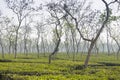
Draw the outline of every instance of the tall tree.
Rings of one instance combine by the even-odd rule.
[[[62,21],[60,20],[62,20],[64,15],[60,15],[62,16],[58,15],[61,13],[60,10],[56,9],[59,7],[60,9],[60,7],[53,3],[49,3],[48,5],[47,3],[48,10],[50,11],[48,11],[52,18],[53,18],[53,22],[50,22],[53,24],[54,22],[55,27],[53,31],[54,35],[53,33],[55,40],[54,39],[55,47],[53,51],[49,56],[49,63],[51,63],[52,56],[56,54],[58,52],[60,43],[61,42],[62,32]]]
[[[18,38],[19,30],[21,26],[23,21],[24,21],[25,17],[26,17],[35,9],[31,7],[31,4],[33,4],[33,0],[6,0],[7,5],[9,9],[11,9],[16,16],[17,16],[17,22],[18,20],[17,25],[18,26],[15,26],[16,37],[15,38],[15,53],[14,58],[18,57],[17,56],[17,46]]]
[[[37,31],[37,34],[36,45],[38,56],[39,59],[40,51],[40,37],[41,39],[41,45],[42,43],[44,48],[43,36],[44,30],[45,23],[44,25],[42,22],[37,22],[35,27]]]
[[[30,17],[29,15],[28,19],[26,16],[25,21],[25,26],[24,24],[23,29],[24,41],[24,53],[27,57],[28,53],[28,48],[27,45],[29,44],[27,44],[29,41],[30,34],[32,30],[31,27],[32,22],[33,22],[31,18]]]
[[[64,15],[64,18],[68,17],[70,18],[67,18],[67,21],[70,25],[70,20],[68,20],[68,19],[72,19],[72,21],[74,24],[77,30],[80,35],[80,37],[84,40],[89,42],[90,44],[88,51],[88,54],[84,63],[84,66],[87,67],[88,65],[88,64],[92,50],[94,47],[100,35],[105,27],[105,26],[107,23],[109,19],[110,11],[109,6],[114,3],[118,1],[117,0],[111,1],[113,2],[108,3],[104,0],[101,1],[104,3],[104,4],[106,8],[106,12],[104,18],[104,19],[101,24],[102,25],[97,28],[96,29],[95,27],[97,26],[95,24],[93,27],[90,25],[93,25],[93,23],[97,24],[99,23],[95,23],[95,19],[98,13],[99,12],[95,12],[91,10],[91,12],[90,9],[90,5],[86,6],[84,6],[85,4],[86,0],[85,0],[82,2],[77,1],[77,0],[73,2],[74,1],[67,0],[65,1],[61,1],[58,3],[54,3],[53,6],[50,6],[55,9],[53,9],[55,12],[56,8],[61,11]],[[83,20],[81,24],[84,26],[85,26],[85,29],[88,25],[88,29],[87,27],[88,30],[91,29],[93,35],[89,38],[87,38],[83,35],[83,31],[81,31],[79,27],[80,25],[80,23],[83,18]],[[85,10],[83,13],[82,8],[83,8],[85,7],[86,12],[88,9],[90,12],[88,12],[88,14],[85,14]],[[81,17],[75,16],[77,15],[82,15]],[[80,14],[80,10],[82,13],[83,14]],[[78,6],[78,3],[82,3],[80,4]],[[94,29],[95,28],[95,30],[96,32],[94,32]],[[97,34],[93,34],[95,33],[96,33]],[[61,9],[62,7],[62,11]],[[96,18],[98,19],[98,17]],[[96,20],[98,21],[100,20]],[[85,22],[87,23],[84,23]]]

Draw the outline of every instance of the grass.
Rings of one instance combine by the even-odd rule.
[[[84,55],[81,57],[79,53],[76,57],[76,61],[73,62],[72,60],[72,56],[71,54],[71,58],[68,58],[65,53],[61,53],[57,54],[54,60],[53,59],[51,64],[48,64],[48,57],[44,57],[41,55],[39,59],[37,58],[35,54],[30,54],[29,56],[25,57],[26,56],[22,54],[18,54],[17,60],[16,58],[15,60],[13,55],[5,55],[5,59],[0,59],[0,80],[36,80],[120,80],[120,60],[117,60],[114,55],[107,56],[106,54],[100,54],[96,56],[95,54],[91,55],[90,63],[89,64],[88,68],[84,69],[83,66],[83,65],[86,55]]]

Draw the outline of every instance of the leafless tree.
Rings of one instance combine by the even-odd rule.
[[[88,55],[87,56],[84,64],[86,68],[88,65],[88,63],[90,58],[91,52],[93,48],[95,45],[95,44],[104,28],[107,23],[109,19],[109,17],[110,11],[109,6],[117,1],[118,0],[116,0],[112,2],[108,3],[104,0],[101,1],[104,3],[104,4],[106,8],[106,11],[104,19],[102,23],[100,24],[102,24],[101,27],[97,28],[95,33],[97,33],[95,35],[91,36],[91,40],[90,38],[86,38],[82,33],[82,32],[79,28],[79,22],[80,22],[78,18],[77,16],[76,18],[75,11],[78,12],[82,9],[84,4],[85,2],[80,3],[83,4],[83,5],[78,5],[74,4],[79,2],[75,1],[74,2],[72,1],[61,1],[60,3],[53,5],[56,6],[56,5],[61,7],[63,10],[60,11],[62,12],[66,15],[64,16],[65,18],[69,16],[72,20],[77,30],[80,35],[81,38],[86,41],[90,42],[90,45],[88,51]],[[91,22],[94,21],[94,20],[96,13],[92,12],[88,14],[92,15],[93,16],[89,16],[87,15],[88,18],[83,18],[86,20],[88,19],[88,22],[91,26]],[[83,19],[81,18],[86,17],[85,14],[82,14],[82,17],[79,19]],[[87,10],[91,7],[89,6],[87,6],[86,9]],[[69,21],[68,19],[68,23],[71,23]],[[77,8],[75,7],[73,6],[77,6]],[[92,27],[89,28],[94,29]],[[85,25],[87,24],[82,24]],[[53,9],[53,6],[52,7]]]
[[[24,40],[24,55],[25,53],[27,57],[28,53],[28,44],[31,31],[32,31],[31,26],[32,22],[33,22],[31,18],[30,19],[30,15],[27,19],[27,17],[25,17],[25,25],[21,28],[23,28],[22,32],[23,30]]]
[[[4,45],[4,41],[3,43],[4,39],[4,34],[3,34],[5,29],[4,25],[4,21],[3,17],[0,17],[1,18],[0,21],[0,43],[1,49],[2,53],[1,51],[2,55],[2,58],[4,58],[4,47],[5,49]]]
[[[109,33],[111,38],[114,40],[118,47],[116,54],[117,60],[119,59],[120,47],[120,41],[119,43],[120,38],[119,33],[120,33],[119,28],[120,25],[118,21],[120,20],[117,20],[115,25],[113,25],[117,27],[116,28],[115,30],[113,27],[110,26],[106,28],[108,28],[108,33]],[[117,29],[117,30],[116,31],[116,29]],[[114,53],[115,53],[115,52],[114,51]]]
[[[2,58],[4,58],[4,49],[5,47],[4,46],[2,37],[0,37],[0,44],[2,51]],[[0,31],[0,35],[3,36],[3,34],[1,30]]]
[[[55,21],[50,23],[54,23],[55,27],[53,31],[54,35],[54,38],[53,38],[55,45],[55,47],[53,51],[49,56],[49,63],[51,63],[52,56],[56,54],[59,50],[59,46],[61,41],[62,31],[62,27],[63,21],[60,20],[62,20],[64,15],[60,15],[62,16],[58,15],[61,14],[60,9],[57,8],[61,8],[60,7],[53,3],[49,3],[51,4],[47,4],[48,10],[48,11],[53,19],[55,19],[53,20]]]
[[[17,56],[17,46],[18,38],[19,30],[21,26],[23,21],[24,21],[25,17],[27,17],[34,9],[35,8],[31,8],[31,4],[33,4],[33,0],[6,0],[6,1],[8,8],[12,10],[15,15],[16,13],[18,23],[17,26],[15,26],[16,35],[15,40],[15,54],[14,58],[18,57]]]

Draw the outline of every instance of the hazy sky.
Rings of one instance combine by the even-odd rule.
[[[92,7],[94,9],[103,9],[104,7],[104,5],[101,0],[90,0],[88,1],[93,2]],[[0,10],[2,11],[3,15],[9,15],[10,14],[9,10],[10,11],[7,7],[4,1],[5,0],[0,0]],[[39,4],[43,1],[42,0],[36,0],[37,4]],[[50,1],[48,0],[43,0],[45,2]]]
[[[99,9],[99,10],[102,10],[105,9],[105,7],[103,3],[102,0],[86,0],[90,2],[93,2],[93,4],[92,4],[92,9]],[[4,2],[5,0],[0,0],[0,10],[2,11],[3,14],[8,15],[8,14],[11,14],[11,12],[9,12],[10,11],[7,7],[6,5],[5,2]],[[51,0],[34,0],[37,4],[40,4],[45,2],[47,2]],[[107,2],[110,2],[111,0],[106,0]],[[53,0],[56,1],[56,0]],[[112,6],[113,7],[113,6]],[[8,10],[9,10],[9,11]]]
[[[5,0],[0,0],[0,9],[3,15],[10,17],[14,15],[14,13],[9,9],[7,7],[4,1]],[[106,8],[105,7],[102,1],[103,0],[88,0],[86,1],[93,2],[92,7],[92,9],[102,10]],[[35,0],[37,4],[41,4],[41,2],[44,3],[41,1],[47,2],[51,0]],[[109,2],[110,1],[112,0],[105,0]],[[113,6],[112,6],[113,8],[115,7]],[[116,6],[116,5],[115,4],[115,6]],[[104,34],[103,33],[103,35],[104,35]]]

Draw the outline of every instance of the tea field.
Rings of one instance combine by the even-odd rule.
[[[69,59],[66,55],[67,54],[60,54],[60,53],[56,55],[52,61],[52,63],[50,64],[48,64],[48,56],[44,57],[42,56],[39,58],[37,58],[35,54],[31,54],[31,55],[25,57],[25,55],[21,54],[18,55],[20,56],[16,58],[18,59],[14,59],[13,55],[5,55],[5,59],[0,59],[0,80],[120,80],[120,60],[118,60],[117,61],[116,56],[112,55],[109,56],[104,54],[105,55],[101,54],[103,55],[100,54],[96,56],[97,55],[92,55],[90,60],[88,68],[84,68],[83,66],[86,55],[81,56],[81,55],[78,54],[75,61],[72,61],[72,55]]]

